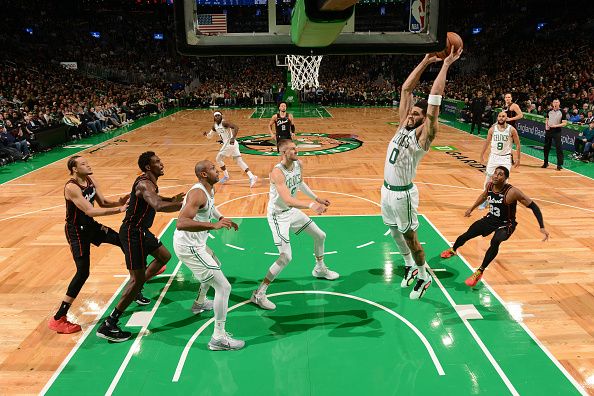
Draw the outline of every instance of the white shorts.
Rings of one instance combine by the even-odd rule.
[[[292,208],[287,211],[275,214],[269,212],[267,216],[268,221],[273,237],[275,245],[280,246],[284,243],[290,244],[290,230],[296,234],[299,234],[309,226],[313,221],[312,219],[300,210],[295,208]]]
[[[232,146],[228,143],[222,145],[224,146],[220,149],[219,153],[221,156],[228,157],[237,157],[241,156],[241,154],[239,148],[239,143],[236,141]]]
[[[418,212],[419,196],[417,187],[414,184],[411,189],[406,191],[394,191],[388,190],[384,185],[381,189],[381,206],[382,218],[385,225],[398,227],[399,232],[405,233],[410,230],[415,230],[419,227],[418,216]]]
[[[490,154],[486,169],[486,173],[489,175],[493,175],[495,170],[498,166],[502,166],[506,167],[511,172],[511,162],[512,158],[511,155],[502,155]]]
[[[199,282],[204,283],[212,279],[215,271],[220,271],[220,263],[211,249],[206,246],[202,247],[188,246],[176,244],[174,242],[173,247],[178,259],[182,261],[192,272]]]

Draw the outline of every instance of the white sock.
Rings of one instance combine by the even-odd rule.
[[[325,266],[324,259],[323,257],[316,257],[316,266]]]
[[[411,267],[415,265],[415,262],[413,258],[411,253],[410,252],[407,254],[402,254],[402,256],[405,262],[405,264],[407,267]]]
[[[213,337],[216,338],[221,338],[225,336],[225,321],[223,321],[215,320],[215,323]]]
[[[229,174],[227,170],[222,171],[224,172],[224,176],[227,177],[229,177]]]
[[[269,284],[262,282],[264,283],[261,283],[256,292],[256,294],[263,295],[265,295]]]
[[[425,266],[427,264],[425,263],[424,265],[420,266],[415,265],[419,272],[418,273],[418,277],[424,280],[427,280],[428,278],[428,273]]]
[[[252,172],[251,171],[247,171],[246,174],[248,175],[249,179],[253,179],[254,176]]]

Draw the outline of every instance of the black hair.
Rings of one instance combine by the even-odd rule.
[[[508,179],[510,174],[509,170],[505,167],[503,166],[499,166],[495,168],[497,169],[495,170],[499,169],[503,171],[506,179]]]
[[[278,103],[278,108],[280,108],[280,105],[284,103],[287,107],[288,106],[287,102],[283,101],[282,101]]]
[[[74,173],[73,168],[77,166],[77,159],[81,157],[80,155],[74,155],[69,158],[67,163],[67,167],[71,175]]]
[[[419,100],[419,101],[413,105],[416,107],[422,108],[421,109],[423,113],[423,116],[426,116],[427,112],[428,104],[427,100],[423,100]]]
[[[151,158],[156,155],[154,151],[148,151],[143,153],[139,156],[138,163],[139,168],[142,172],[146,172],[146,166],[150,165]]]

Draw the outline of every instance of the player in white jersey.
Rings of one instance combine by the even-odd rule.
[[[221,270],[219,261],[211,249],[206,246],[210,230],[218,230],[222,228],[238,230],[238,225],[221,214],[214,205],[214,184],[219,181],[219,172],[211,161],[205,160],[196,164],[195,173],[199,182],[192,186],[186,195],[178,218],[173,240],[174,249],[179,259],[192,271],[194,275],[201,283],[198,295],[192,307],[192,313],[198,314],[206,310],[214,310],[215,325],[213,335],[208,345],[210,350],[235,350],[240,349],[245,345],[244,341],[233,339],[225,330],[225,324],[231,287],[227,279]],[[212,285],[215,291],[214,301],[206,299],[207,292]],[[211,218],[217,222],[212,223]]]
[[[480,156],[481,163],[484,163],[484,159],[487,148],[490,146],[490,154],[486,169],[486,176],[484,186],[486,187],[491,180],[495,170],[499,166],[504,166],[511,172],[512,162],[513,159],[513,167],[516,168],[520,165],[521,150],[520,141],[517,131],[513,126],[507,123],[507,114],[504,110],[498,113],[497,122],[490,128]],[[516,155],[512,159],[512,141],[516,146]],[[485,209],[486,201],[479,206],[479,209]]]
[[[258,177],[251,172],[248,166],[242,158],[236,138],[239,130],[238,126],[230,122],[224,120],[221,112],[217,111],[213,114],[214,118],[214,123],[210,131],[204,133],[204,135],[210,138],[214,132],[219,134],[223,144],[216,157],[216,163],[220,166],[224,173],[224,177],[219,181],[223,185],[230,177],[223,159],[225,157],[231,157],[248,176],[251,188],[256,184]]]
[[[292,253],[290,241],[290,230],[297,234],[304,232],[311,236],[314,241],[314,252],[316,264],[312,272],[313,277],[334,280],[340,277],[338,273],[329,269],[324,262],[324,245],[326,234],[306,215],[300,209],[310,208],[318,214],[324,213],[330,204],[329,200],[318,198],[302,179],[302,165],[298,158],[297,147],[291,139],[279,140],[278,146],[282,161],[274,167],[270,174],[270,189],[267,213],[268,222],[273,236],[274,242],[279,251],[279,257],[269,269],[264,279],[256,291],[252,293],[251,301],[262,308],[269,310],[275,309],[276,305],[267,298],[266,292],[269,285],[289,263],[292,258]],[[309,202],[294,198],[299,190],[314,200]]]
[[[439,108],[444,90],[448,68],[461,56],[462,48],[455,53],[453,47],[450,55],[444,59],[441,69],[432,86],[428,101],[413,103],[413,91],[426,67],[440,59],[429,53],[412,72],[402,86],[399,116],[401,126],[389,143],[384,167],[384,184],[381,190],[381,210],[384,223],[390,227],[391,234],[405,261],[405,274],[400,286],[407,287],[415,283],[410,295],[410,299],[420,299],[432,282],[432,278],[426,269],[425,254],[417,235],[418,222],[417,213],[419,198],[417,187],[413,183],[418,165],[428,150],[437,133]]]

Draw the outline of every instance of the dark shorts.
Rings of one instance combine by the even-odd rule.
[[[90,245],[92,244],[98,246],[103,243],[107,243],[122,247],[120,240],[116,231],[97,222],[85,225],[73,225],[66,222],[65,229],[65,233],[73,255],[74,259],[90,254]]]
[[[147,256],[155,251],[163,244],[148,229],[140,228],[127,224],[122,224],[120,229],[119,236],[125,256],[127,269],[132,270],[145,269]]]
[[[494,232],[502,233],[503,241],[507,239],[512,235],[515,230],[517,223],[515,222],[509,223],[511,222],[501,222],[493,221],[485,217],[483,217],[471,225],[470,230],[485,237]]]

